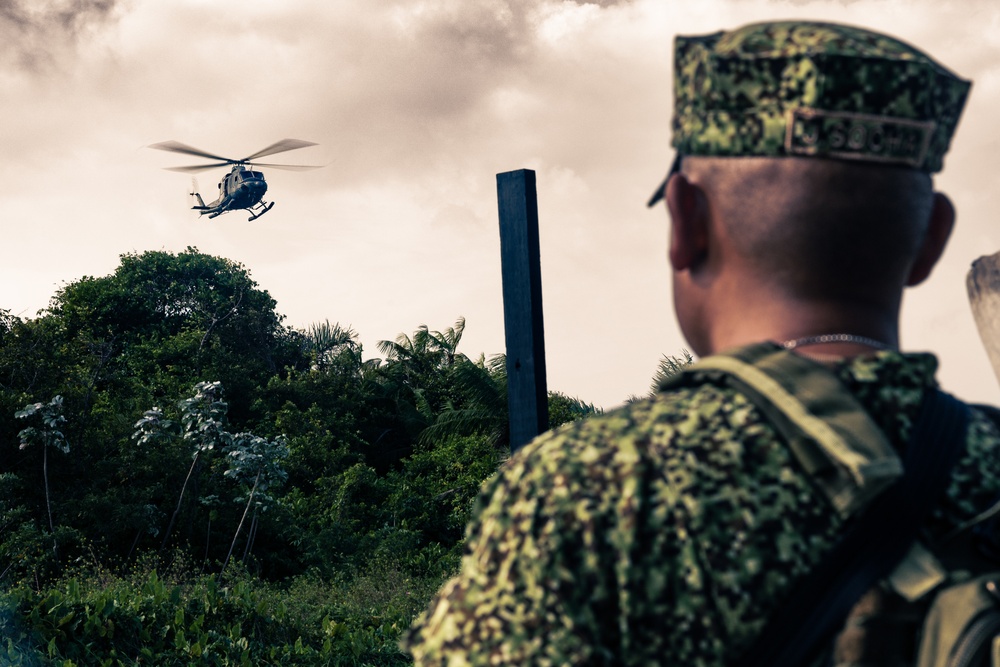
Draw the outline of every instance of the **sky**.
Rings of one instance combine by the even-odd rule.
[[[24,318],[36,317],[63,284],[113,273],[123,252],[198,250],[240,262],[274,299],[287,325],[300,328],[328,320],[356,330],[368,358],[378,357],[377,342],[426,326],[439,332],[467,318],[460,350],[472,358],[504,352],[496,174],[524,168],[537,172],[546,357],[548,387],[608,409],[647,391],[661,355],[679,355],[686,345],[673,316],[666,251],[667,216],[664,208],[646,209],[645,202],[670,165],[671,45],[675,35],[706,33],[767,19],[812,19],[857,24],[894,35],[924,50],[974,85],[936,189],[950,194],[959,219],[947,252],[930,280],[905,296],[901,326],[903,349],[936,351],[944,387],[967,400],[1000,403],[1000,386],[992,373],[968,306],[964,279],[973,259],[1000,251],[1000,181],[993,157],[1000,151],[1000,5],[993,0],[439,0],[246,0],[235,3],[175,0],[0,0],[0,221],[5,233],[0,252],[0,308]],[[209,220],[189,210],[190,176],[162,169],[199,161],[147,147],[171,139],[226,157],[244,157],[287,136],[319,144],[264,160],[326,166],[310,172],[264,170],[275,209],[252,223],[242,210]],[[214,199],[223,168],[197,176],[205,200]]]

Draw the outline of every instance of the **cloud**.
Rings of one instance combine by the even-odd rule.
[[[3,0],[0,4],[0,57],[3,62],[31,72],[38,73],[53,67],[66,49],[73,46],[81,35],[114,19],[121,3],[116,0]]]
[[[0,307],[32,314],[60,282],[112,271],[121,252],[196,247],[246,263],[294,325],[329,319],[351,324],[370,342],[425,324],[440,330],[464,314],[470,323],[463,345],[470,354],[503,350],[495,173],[525,167],[538,172],[550,384],[555,388],[607,405],[646,388],[661,353],[676,354],[684,345],[670,315],[665,249],[666,213],[643,205],[669,164],[671,39],[789,15],[869,25],[914,43],[976,84],[941,183],[959,207],[961,220],[948,257],[956,268],[937,277],[926,302],[911,301],[909,330],[930,336],[934,328],[919,318],[948,302],[962,306],[962,273],[970,256],[993,250],[1000,241],[990,213],[1000,207],[992,161],[998,142],[992,119],[1000,88],[1000,12],[994,0],[943,3],[938,0],[700,0],[696,2],[545,0],[295,0],[248,0],[222,5],[202,0],[0,0],[0,82],[12,100],[0,126],[0,143],[12,158],[0,166],[0,216],[8,222],[9,258],[0,281]],[[186,209],[189,177],[159,170],[183,159],[141,147],[172,138],[220,155],[245,155],[286,136],[321,144],[273,161],[330,164],[326,169],[300,173],[266,171],[274,212],[249,225],[241,213],[199,221]],[[217,173],[202,177],[203,195],[212,195]],[[974,370],[942,357],[955,377]]]

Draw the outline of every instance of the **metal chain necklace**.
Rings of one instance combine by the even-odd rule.
[[[868,337],[850,334],[823,334],[793,339],[784,341],[780,343],[785,349],[791,350],[801,346],[830,343],[854,343],[863,345],[880,350],[896,350],[895,346]]]

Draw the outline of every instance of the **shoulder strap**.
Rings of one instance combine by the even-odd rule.
[[[885,489],[902,475],[903,468],[898,454],[880,428],[860,403],[835,375],[819,363],[791,352],[773,343],[760,343],[704,358],[667,380],[660,388],[667,389],[709,382],[727,386],[736,390],[754,405],[787,444],[798,462],[844,520],[854,516]]]
[[[904,456],[904,475],[868,506],[842,540],[793,591],[787,603],[774,614],[755,644],[738,662],[742,666],[792,667],[805,664],[833,636],[856,601],[878,581],[888,575],[905,554],[914,540],[923,521],[946,490],[952,467],[963,451],[969,409],[954,397],[937,390],[928,392]]]

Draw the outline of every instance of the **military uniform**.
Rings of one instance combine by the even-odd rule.
[[[832,501],[813,480],[758,407],[737,390],[717,381],[678,388],[541,436],[515,456],[484,489],[468,532],[468,550],[459,575],[444,587],[404,641],[418,665],[726,665],[750,645],[791,589],[834,544],[846,523]],[[896,451],[905,447],[925,389],[934,385],[936,361],[932,355],[882,352],[837,363],[832,372],[875,420]],[[976,411],[968,431],[966,453],[954,471],[949,492],[926,528],[929,539],[944,535],[991,506],[1000,494],[1000,434],[988,419]]]
[[[763,344],[705,359],[652,397],[542,435],[517,453],[483,489],[471,522],[460,573],[444,586],[401,643],[419,665],[685,665],[702,667],[731,664],[750,646],[793,589],[834,546],[857,513],[902,472],[898,454],[905,449],[926,391],[935,386],[935,357],[887,351],[828,364],[827,371],[776,344]],[[905,44],[864,31],[826,24],[759,24],[728,33],[676,40],[674,143],[679,155],[810,155],[891,163],[938,171],[969,86]],[[949,489],[922,530],[924,539],[932,543],[991,507],[1000,495],[1000,431],[980,412],[973,410],[962,458],[953,470]],[[804,383],[775,381],[768,368],[793,368],[826,385]],[[838,416],[830,401],[836,393],[853,406]]]

